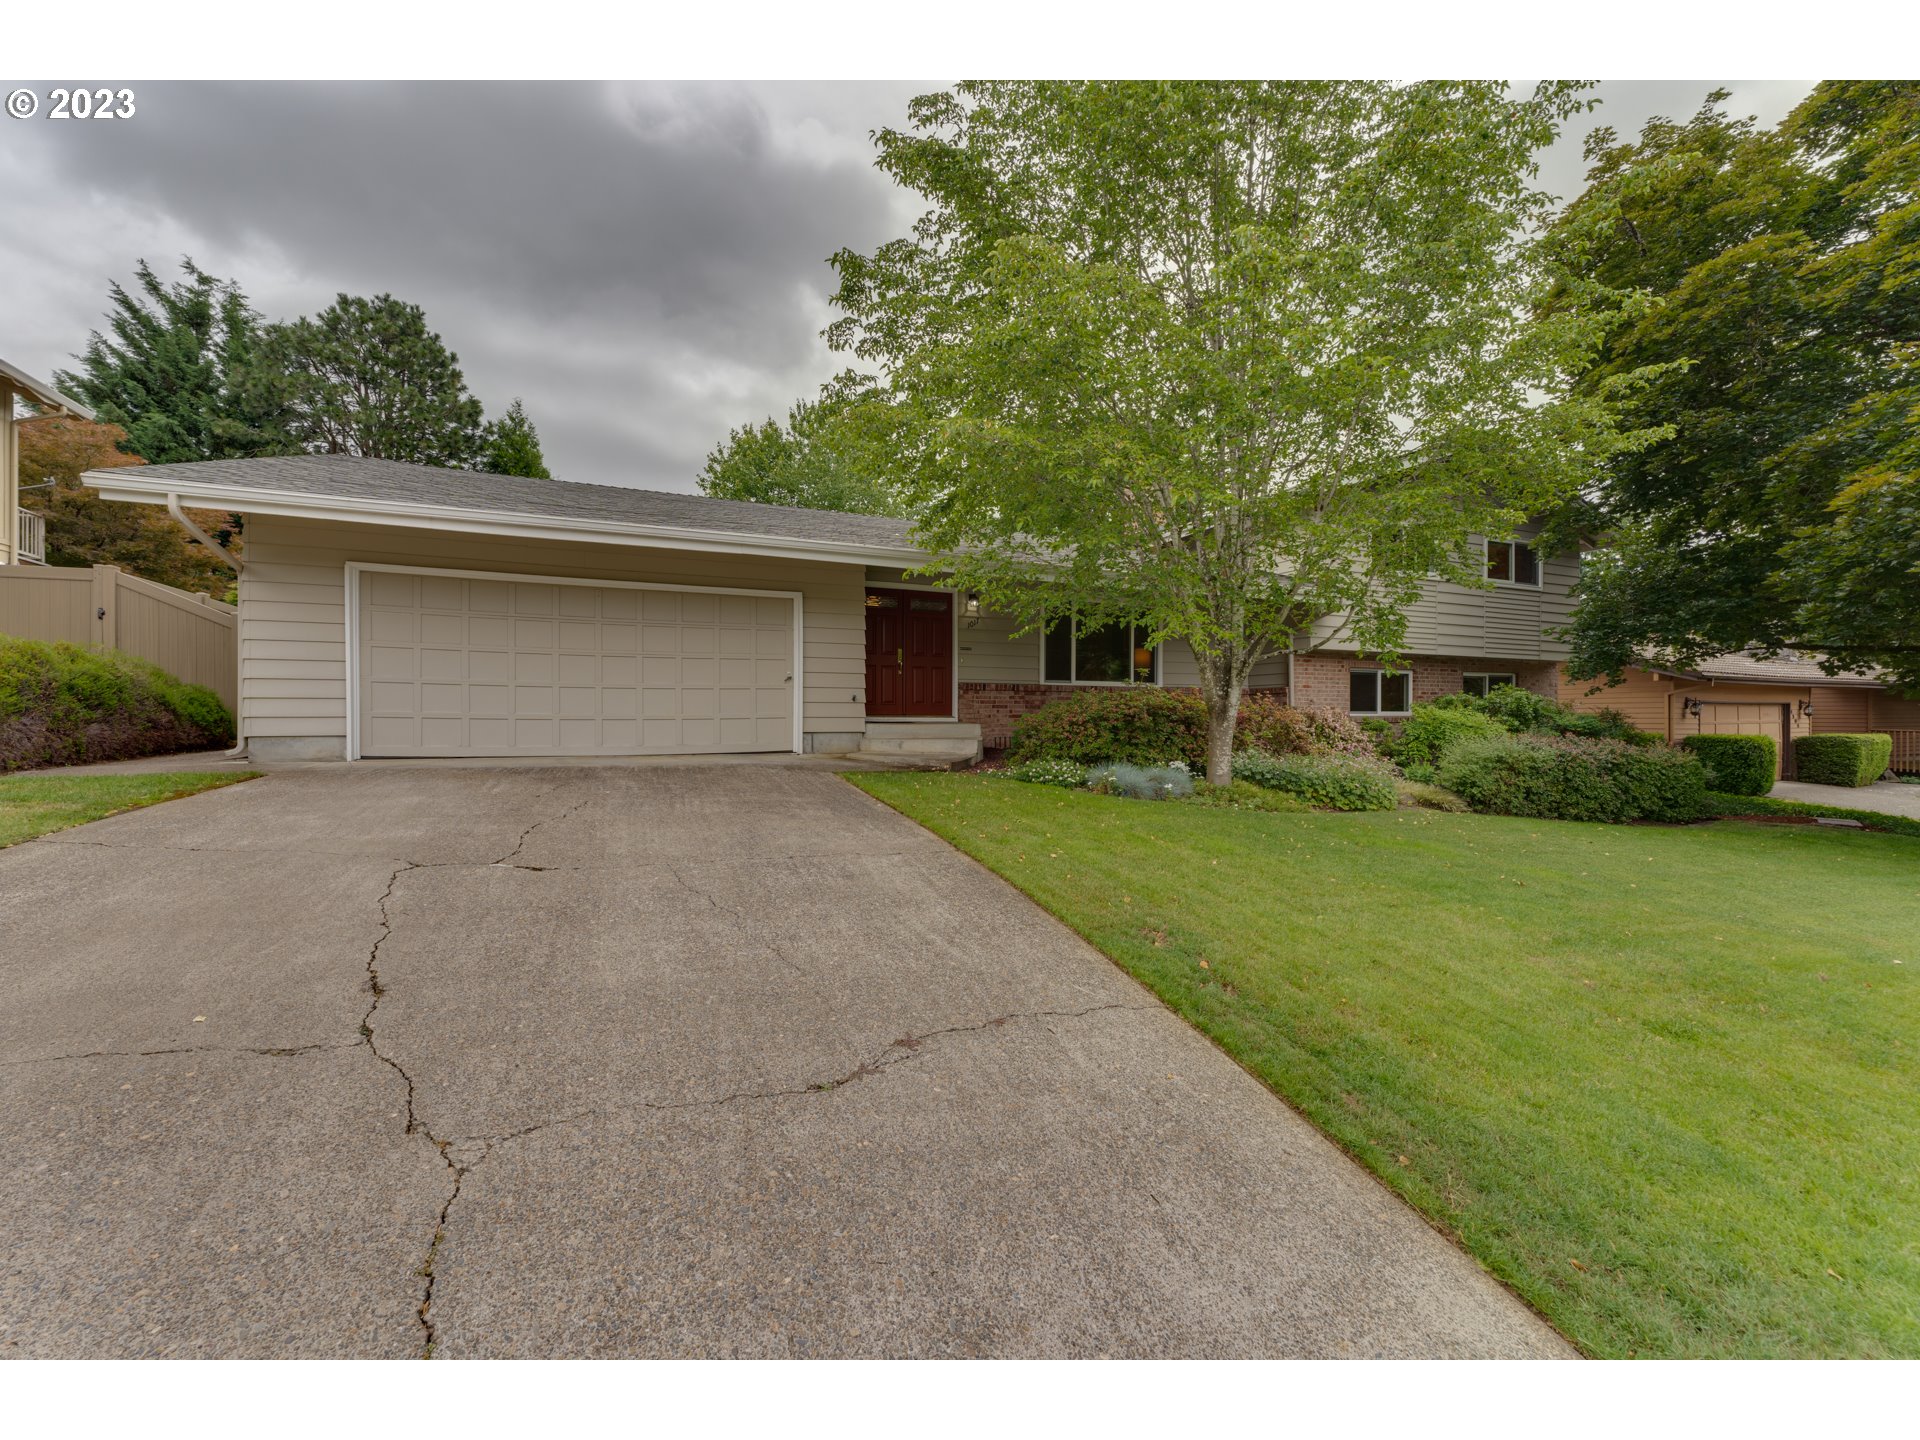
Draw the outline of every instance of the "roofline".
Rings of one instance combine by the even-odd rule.
[[[1746,684],[1776,687],[1801,685],[1830,687],[1889,688],[1884,680],[1856,674],[1836,676],[1798,677],[1739,676],[1713,675],[1697,671],[1686,671],[1646,664],[1635,667],[1664,677],[1708,684]]]
[[[195,484],[141,475],[141,466],[84,472],[79,479],[109,500],[164,505],[173,497],[183,506],[305,519],[343,520],[519,538],[602,543],[844,563],[919,565],[931,557],[916,547],[884,546],[681,527],[273,491],[250,487]]]
[[[36,403],[60,413],[70,414],[89,421],[96,419],[93,410],[67,396],[52,386],[22,371],[4,360],[0,360],[0,381],[10,382],[11,388],[18,390]]]

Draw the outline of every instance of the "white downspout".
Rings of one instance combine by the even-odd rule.
[[[238,576],[243,568],[239,560],[218,543],[185,514],[177,494],[169,493],[167,497],[167,508],[171,516],[198,541],[221,558]],[[244,734],[238,732],[239,719],[236,713],[236,746],[225,753],[226,758],[238,758],[246,753],[247,743]]]

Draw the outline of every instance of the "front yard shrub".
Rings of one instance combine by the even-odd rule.
[[[209,689],[185,684],[161,669],[124,653],[0,636],[0,772],[29,767],[93,763],[232,745],[234,720],[224,704]]]
[[[1141,767],[1127,764],[1109,764],[1095,767],[1086,776],[1086,785],[1097,793],[1149,800],[1163,800],[1185,798],[1193,794],[1194,786],[1190,773],[1184,766]]]
[[[1051,703],[1015,721],[1006,755],[1010,766],[1041,759],[1068,760],[1087,766],[1111,762],[1153,767],[1179,761],[1195,772],[1203,768],[1207,719],[1205,703],[1197,693],[1144,686],[1086,690]],[[1373,754],[1373,745],[1356,721],[1342,713],[1292,708],[1264,694],[1244,697],[1236,723],[1236,748],[1256,748],[1272,754]]]
[[[1176,758],[1197,769],[1205,758],[1206,706],[1197,693],[1168,691],[1151,685],[1083,691],[1050,703],[1016,720],[1006,754],[1010,766],[1041,759],[1066,760],[1088,765],[1116,762],[1137,765],[1164,765]]]
[[[1494,687],[1487,695],[1453,694],[1442,696],[1432,703],[1440,708],[1481,714],[1497,722],[1511,733],[1559,734],[1599,739],[1614,739],[1637,745],[1651,744],[1662,738],[1636,728],[1618,711],[1610,708],[1591,713],[1575,710],[1557,701],[1508,684]]]
[[[1300,797],[1315,806],[1346,811],[1392,810],[1397,806],[1398,794],[1392,769],[1376,759],[1341,754],[1273,756],[1243,767],[1240,757],[1236,757],[1235,778]]]
[[[1475,811],[1527,817],[1619,823],[1632,820],[1680,822],[1698,818],[1706,791],[1706,774],[1698,760],[1686,752],[1666,747],[1640,747],[1624,741],[1560,736],[1517,735],[1466,738],[1448,750],[1439,768],[1441,785],[1461,796]]]
[[[1009,767],[1006,772],[1009,777],[1023,782],[1067,788],[1082,788],[1087,782],[1088,767],[1072,761],[1043,759]]]
[[[1802,782],[1858,788],[1873,783],[1888,769],[1892,755],[1892,737],[1885,733],[1844,734],[1836,733],[1804,736],[1793,741],[1797,778]]]
[[[1474,709],[1416,702],[1387,753],[1404,767],[1409,763],[1437,766],[1444,750],[1457,741],[1474,736],[1504,736],[1509,731],[1498,719]]]
[[[1695,755],[1706,769],[1709,788],[1722,793],[1749,796],[1765,796],[1773,787],[1777,766],[1777,748],[1772,738],[1767,736],[1727,734],[1704,734],[1685,737],[1680,744],[1683,749]]]

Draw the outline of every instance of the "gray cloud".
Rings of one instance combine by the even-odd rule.
[[[914,206],[871,166],[870,129],[903,123],[907,100],[930,83],[717,85],[447,84],[139,85],[139,115],[126,122],[0,122],[0,273],[9,277],[0,354],[43,375],[64,364],[100,319],[108,279],[126,279],[139,256],[162,268],[184,253],[214,273],[236,277],[270,319],[315,312],[339,292],[392,293],[423,305],[493,414],[523,396],[557,475],[595,482],[690,490],[703,454],[733,425],[783,410],[841,366],[817,335],[829,318],[830,253],[845,244],[866,250],[910,225]],[[1631,134],[1652,113],[1689,114],[1715,82],[1607,82],[1602,111],[1542,156],[1547,188],[1570,195],[1580,184],[1579,134],[1601,122]],[[1775,121],[1808,89],[1806,81],[1735,84],[1734,105]]]

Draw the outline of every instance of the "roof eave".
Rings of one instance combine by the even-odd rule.
[[[930,557],[917,547],[898,547],[568,517],[466,509],[199,484],[189,485],[141,477],[138,467],[84,473],[79,479],[107,499],[130,503],[165,504],[170,495],[190,507],[307,519],[319,519],[581,543],[603,543],[839,563],[919,565]]]
[[[96,418],[92,410],[67,396],[52,386],[20,370],[4,360],[0,360],[0,382],[28,398],[34,403],[56,414],[66,414],[90,421]]]

